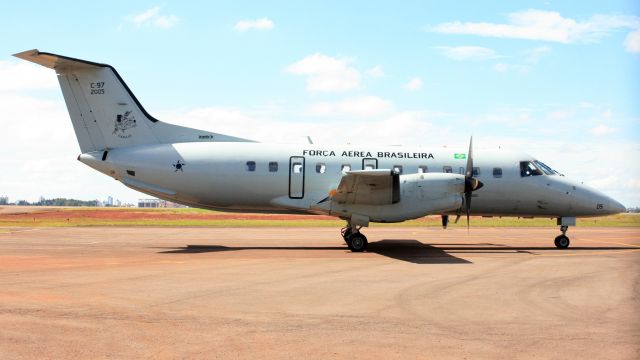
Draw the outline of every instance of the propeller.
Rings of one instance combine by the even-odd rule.
[[[465,209],[467,220],[467,226],[469,232],[470,223],[469,225],[470,216],[472,192],[479,189],[483,187],[483,183],[477,179],[473,177],[473,136],[470,139],[469,149],[467,157],[467,162],[465,172],[465,180],[464,197]]]

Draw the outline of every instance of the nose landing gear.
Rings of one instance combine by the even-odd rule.
[[[565,249],[569,247],[570,243],[570,238],[565,235],[568,229],[568,226],[561,226],[560,229],[562,231],[562,235],[557,236],[554,241],[556,247],[560,249]]]
[[[569,247],[570,241],[566,234],[569,226],[576,226],[576,217],[568,217],[557,217],[557,225],[560,225],[560,229],[562,234],[556,237],[554,242],[556,247],[560,249],[565,249]]]

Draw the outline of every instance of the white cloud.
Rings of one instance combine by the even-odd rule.
[[[590,133],[597,136],[602,136],[610,134],[616,131],[616,129],[608,126],[604,124],[600,124],[590,129]]]
[[[157,6],[148,9],[136,15],[135,14],[127,19],[137,27],[148,26],[152,26],[160,28],[170,28],[174,26],[180,20],[177,16],[173,15],[161,15],[160,12],[161,8]]]
[[[523,64],[501,63],[497,63],[492,66],[493,70],[497,72],[503,72],[501,73],[512,72],[527,73],[531,70],[532,66],[538,63],[544,54],[551,52],[551,48],[546,46],[541,46],[539,47],[533,48],[522,51],[523,59]]]
[[[312,105],[307,110],[307,114],[318,116],[349,116],[368,117],[384,115],[393,109],[393,105],[390,101],[374,96],[361,96],[337,102],[323,102]]]
[[[460,61],[463,60],[485,60],[494,59],[499,57],[495,51],[489,48],[477,46],[459,46],[455,47],[442,46],[436,47],[443,55],[449,58]]]
[[[343,58],[337,58],[321,54],[314,54],[308,56],[303,59],[288,66],[286,71],[292,74],[306,76],[306,89],[311,92],[341,92],[356,89],[360,86],[361,76],[360,72],[353,67],[349,66],[350,60]]]
[[[0,61],[0,91],[20,91],[34,89],[46,89],[57,88],[58,82],[54,71],[25,61]]]
[[[179,20],[178,16],[172,15],[168,15],[170,16],[159,16],[154,20],[154,24],[158,27],[163,28],[170,28],[174,26]]]
[[[274,28],[274,24],[273,21],[265,17],[263,18],[247,20],[241,20],[236,23],[233,29],[240,32],[251,30],[270,30]]]
[[[525,57],[524,60],[525,63],[533,64],[537,64],[540,60],[544,54],[551,52],[551,48],[547,46],[541,46],[535,48],[524,50],[523,53]]]
[[[378,65],[374,67],[367,70],[366,69],[366,74],[371,77],[375,78],[379,78],[384,76],[385,75],[383,70],[381,66],[379,65]]]
[[[640,30],[636,30],[631,32],[630,32],[625,39],[624,43],[625,49],[629,52],[636,53],[640,53]]]
[[[596,41],[607,34],[616,29],[625,28],[638,28],[640,24],[640,18],[635,16],[615,15],[595,15],[588,19],[581,21],[563,17],[559,12],[530,9],[508,14],[507,23],[467,22],[458,21],[439,24],[432,29],[437,32],[451,34],[466,34],[493,37],[539,40],[564,43]]]
[[[602,116],[605,118],[611,118],[613,114],[613,113],[612,109],[608,109],[606,110],[602,113]]]
[[[141,13],[133,16],[131,20],[134,24],[138,26],[142,26],[143,24],[152,20],[158,13],[160,9],[160,7],[154,7],[149,9],[148,9]]]
[[[408,83],[404,85],[405,88],[411,91],[416,91],[420,89],[423,85],[421,78],[417,77],[413,78],[408,82]]]

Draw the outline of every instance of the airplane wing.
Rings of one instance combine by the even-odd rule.
[[[384,169],[377,169],[373,170],[359,170],[347,172],[342,178],[338,187],[331,196],[331,200],[343,204],[384,205],[388,205],[398,202],[400,198],[399,183],[399,175],[390,170]]]

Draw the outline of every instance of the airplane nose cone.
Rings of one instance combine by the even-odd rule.
[[[623,213],[627,211],[625,206],[620,203],[614,199],[610,198],[608,208],[612,215],[613,214]]]

